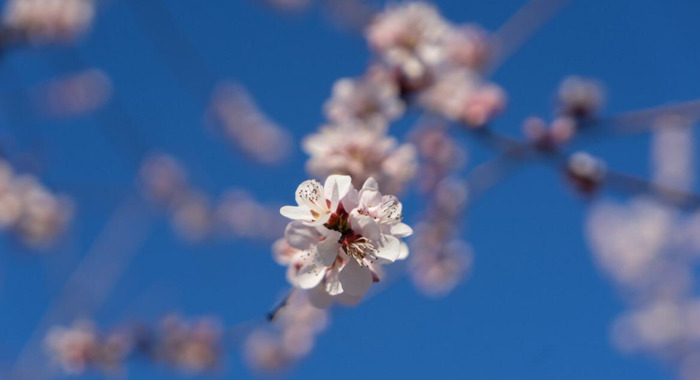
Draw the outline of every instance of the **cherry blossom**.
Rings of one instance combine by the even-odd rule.
[[[403,189],[407,182],[414,178],[417,170],[416,153],[412,144],[399,144],[395,138],[388,136],[381,130],[362,128],[356,124],[345,124],[323,127],[320,132],[306,137],[302,142],[303,148],[310,156],[306,164],[308,172],[321,177],[337,173],[347,174],[353,178],[353,185],[360,186],[367,179],[372,176],[387,190],[397,193]]]
[[[327,118],[335,123],[349,123],[356,122],[361,125],[380,130],[386,129],[387,123],[397,118],[403,114],[405,106],[399,95],[400,90],[393,75],[381,66],[372,66],[365,75],[359,78],[344,78],[339,80],[334,84],[331,97],[324,106]]]
[[[380,266],[406,258],[409,249],[399,239],[412,235],[412,229],[401,221],[401,204],[395,196],[380,194],[377,182],[370,177],[359,192],[351,184],[350,176],[329,176],[323,188],[316,180],[304,181],[297,190],[297,207],[286,206],[281,209],[282,214],[294,220],[285,229],[285,243],[277,242],[275,252],[276,261],[288,267],[287,277],[290,283],[297,288],[311,290],[311,300],[317,305],[328,306],[330,297],[343,295],[341,302],[356,302],[367,292],[373,282],[379,281]]]

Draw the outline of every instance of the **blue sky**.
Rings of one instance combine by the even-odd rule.
[[[115,209],[133,194],[134,176],[142,146],[171,153],[183,161],[196,185],[215,195],[233,186],[247,189],[258,199],[274,206],[292,202],[295,186],[304,179],[304,154],[297,147],[290,160],[273,168],[256,165],[205,130],[203,117],[213,80],[234,80],[244,85],[269,116],[289,129],[297,141],[323,122],[321,108],[336,78],[361,74],[371,55],[360,35],[334,27],[317,8],[297,16],[281,15],[250,0],[208,1],[166,1],[172,18],[211,72],[192,81],[188,74],[195,64],[175,60],[180,40],[152,40],[144,35],[161,29],[144,30],[126,4],[137,0],[109,1],[101,10],[94,30],[78,48],[87,63],[109,72],[123,108],[131,115],[141,139],[123,140],[131,127],[118,123],[110,125],[100,115],[65,121],[47,120],[2,104],[0,139],[8,145],[11,159],[19,169],[36,173],[53,189],[73,195],[77,203],[77,222],[56,249],[41,255],[30,254],[3,237],[0,263],[0,370],[9,367],[81,256],[85,254]],[[583,235],[582,223],[587,209],[585,201],[569,191],[561,176],[544,167],[532,166],[515,174],[472,205],[462,227],[463,236],[473,245],[476,257],[473,276],[447,297],[436,300],[422,297],[405,278],[357,308],[335,310],[330,328],[319,339],[314,352],[288,375],[294,379],[421,378],[456,379],[671,379],[670,372],[646,357],[626,357],[612,349],[608,337],[609,324],[624,306],[611,284],[595,267]],[[697,47],[699,3],[691,0],[654,1],[650,0],[575,0],[503,65],[493,78],[509,93],[508,111],[493,124],[496,129],[516,135],[525,116],[551,116],[553,93],[560,80],[571,73],[599,78],[607,84],[608,114],[700,97],[700,51]],[[191,316],[216,313],[229,325],[265,314],[285,290],[284,270],[271,260],[268,245],[244,241],[186,244],[175,236],[163,215],[143,211],[152,231],[94,317],[105,327],[136,319],[154,320],[172,310]],[[3,98],[80,66],[60,47],[9,52],[0,66]],[[605,158],[610,168],[643,176],[648,175],[649,141],[647,134],[587,143],[580,146]],[[521,0],[436,0],[445,17],[455,22],[476,22],[493,31],[526,2]],[[136,361],[129,369],[130,379],[180,379],[182,375]],[[239,351],[233,350],[221,378],[248,378],[253,376],[244,366]],[[490,153],[460,137],[469,148],[471,165],[488,160]],[[409,222],[420,211],[414,197],[403,205]],[[163,19],[149,12],[151,0],[140,0],[147,5],[134,6],[156,24]],[[408,122],[395,126],[397,135],[406,132]],[[153,43],[158,43],[166,54],[159,54]],[[134,231],[121,231],[128,240]]]

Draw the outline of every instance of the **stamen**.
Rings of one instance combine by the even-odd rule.
[[[364,237],[360,237],[345,247],[345,250],[348,255],[356,260],[361,267],[367,266],[365,260],[370,260],[368,261],[373,262],[377,259],[376,254],[376,250],[374,246],[370,243],[368,239]]]

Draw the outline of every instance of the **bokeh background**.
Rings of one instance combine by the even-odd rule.
[[[191,244],[176,235],[165,216],[139,198],[134,180],[143,156],[154,149],[174,155],[188,168],[191,182],[214,196],[229,188],[244,188],[260,201],[275,207],[293,202],[294,188],[307,177],[298,141],[323,123],[322,108],[336,79],[361,74],[371,55],[360,32],[333,21],[323,6],[313,4],[302,12],[284,13],[252,0],[208,1],[119,0],[102,4],[93,29],[73,51],[60,47],[7,51],[0,62],[0,139],[4,153],[19,171],[35,173],[53,190],[71,195],[75,201],[75,221],[55,247],[42,253],[26,250],[8,237],[1,238],[0,277],[0,375],[10,369],[82,257],[92,249],[113,246],[116,253],[96,268],[127,265],[88,315],[105,327],[132,321],[155,321],[171,311],[187,316],[216,315],[228,326],[265,315],[287,291],[284,270],[271,260],[269,244],[242,239]],[[609,325],[625,306],[611,282],[597,269],[582,231],[588,203],[571,191],[560,175],[541,165],[519,170],[470,206],[460,229],[475,251],[472,275],[444,299],[423,298],[404,277],[356,308],[334,308],[330,327],[320,337],[312,354],[284,376],[299,379],[414,378],[469,379],[672,379],[665,367],[643,356],[626,356],[611,347]],[[525,116],[551,116],[555,88],[564,77],[574,73],[600,79],[608,90],[607,114],[698,98],[700,51],[697,46],[699,3],[691,0],[572,1],[506,62],[492,78],[508,92],[509,108],[494,124],[495,129],[516,135]],[[291,158],[276,166],[256,164],[208,129],[203,117],[215,85],[228,80],[243,84],[265,114],[290,131],[296,140]],[[57,119],[44,117],[23,101],[32,88],[60,74],[87,67],[104,69],[113,82],[114,99],[101,110],[81,118]],[[611,169],[645,177],[649,175],[649,135],[642,134],[620,138],[593,138],[579,146],[604,158]],[[449,21],[477,23],[494,31],[526,2],[519,0],[481,1],[434,1]],[[137,360],[130,362],[126,376],[135,379],[166,379],[186,377],[172,370]],[[209,376],[216,378],[254,378],[237,349],[230,349],[223,369]],[[101,293],[100,278],[121,270],[106,270],[67,290],[78,305]],[[100,241],[100,232],[124,205],[134,220]],[[402,195],[407,222],[417,220],[420,201],[415,193]],[[470,166],[485,161],[493,154],[459,137],[469,150]],[[69,306],[55,322],[68,323],[82,312],[81,306]],[[392,134],[403,136],[415,119],[410,118],[392,126]],[[48,366],[45,355],[31,355],[34,366]],[[120,250],[133,257],[118,260]],[[78,378],[102,378],[92,372]]]

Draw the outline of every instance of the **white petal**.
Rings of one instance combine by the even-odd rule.
[[[349,212],[354,209],[358,207],[359,201],[359,193],[355,188],[351,188],[344,198],[341,199],[341,202],[345,210]]]
[[[302,206],[296,207],[298,206],[285,206],[280,209],[280,214],[283,216],[293,220],[308,221],[312,221],[313,218],[308,207]]]
[[[361,267],[357,261],[351,258],[340,271],[339,276],[338,276],[343,288],[344,292],[351,295],[360,296],[367,292],[373,281],[371,272],[368,267]]]
[[[290,264],[293,258],[298,252],[298,250],[292,247],[288,243],[285,238],[281,238],[274,242],[272,248],[273,258],[275,262],[281,265],[286,266]]]
[[[365,183],[359,193],[359,203],[361,207],[368,208],[373,208],[381,205],[382,201],[382,196],[378,189],[378,186],[376,182],[373,178],[369,178]]]
[[[373,177],[369,177],[364,183],[362,187],[362,190],[366,190],[365,189],[378,191],[378,184],[374,178]]]
[[[406,224],[402,223],[398,223],[396,224],[391,226],[390,229],[391,234],[397,237],[407,237],[413,234],[413,231],[411,227]]]
[[[314,180],[306,180],[299,185],[295,193],[295,200],[299,206],[306,206],[310,209],[314,210],[318,212],[320,207],[322,210],[326,207],[323,189],[318,181]]]
[[[339,200],[343,199],[350,190],[352,188],[351,177],[346,175],[330,175],[327,179],[324,185],[324,190],[326,199],[331,199],[334,194],[334,189],[337,189],[337,199]],[[333,212],[336,210],[332,210]]]
[[[383,259],[387,260],[391,262],[395,261],[400,256],[401,252],[401,245],[400,241],[396,238],[390,235],[382,235],[380,240],[377,243],[375,240],[376,246],[376,256]]]
[[[407,258],[409,254],[409,248],[407,244],[403,242],[401,242],[401,246],[399,256],[398,254],[397,260],[403,260]]]
[[[291,272],[287,274],[290,276],[290,282],[294,285],[302,289],[310,289],[318,285],[323,278],[326,272],[326,268],[318,265],[312,261],[302,263],[301,267],[297,267],[294,263],[290,266]]]
[[[309,250],[319,242],[321,235],[315,227],[309,226],[299,221],[294,221],[289,223],[285,229],[284,236],[290,246],[302,250]]]
[[[343,293],[344,289],[339,279],[339,271],[336,269],[332,269],[328,271],[328,273],[325,282],[325,290],[329,295],[334,296]]]
[[[376,221],[372,218],[366,215],[357,214],[356,211],[350,215],[350,224],[354,232],[355,232],[373,241],[380,240],[381,236],[381,231],[379,226]]]
[[[320,263],[325,266],[329,266],[334,263],[338,254],[338,251],[341,245],[338,241],[341,237],[341,233],[337,231],[329,231],[326,236],[325,240],[318,243],[316,248],[318,252]]]

